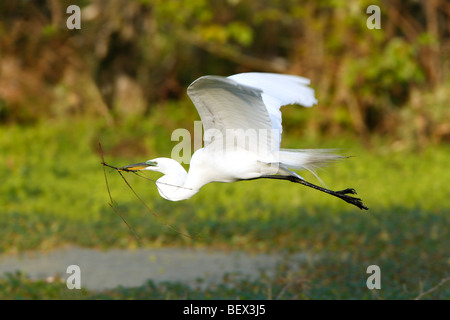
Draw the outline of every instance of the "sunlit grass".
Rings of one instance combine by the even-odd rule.
[[[412,298],[418,291],[419,283],[432,285],[447,275],[448,263],[450,212],[449,188],[450,172],[447,167],[450,151],[448,146],[431,146],[420,153],[409,151],[394,152],[380,144],[372,150],[366,150],[353,140],[317,141],[305,139],[305,144],[287,136],[286,147],[321,148],[337,146],[353,156],[318,173],[331,189],[355,188],[370,210],[364,212],[338,199],[298,185],[283,181],[262,180],[229,184],[214,183],[206,186],[189,201],[169,202],[160,197],[153,183],[130,174],[124,176],[157,216],[180,232],[173,231],[152,215],[134,195],[117,173],[110,169],[106,170],[112,195],[117,204],[118,210],[140,237],[139,242],[116,213],[110,207],[97,143],[102,141],[106,162],[115,165],[126,165],[159,156],[169,156],[172,145],[168,130],[151,130],[151,124],[108,127],[98,121],[79,120],[70,122],[45,123],[34,127],[5,126],[0,128],[0,195],[0,250],[5,253],[32,249],[49,250],[67,243],[93,247],[179,246],[202,246],[253,251],[312,252],[329,256],[310,266],[304,271],[310,285],[299,291],[290,291],[290,298],[372,298],[360,279],[366,279],[365,268],[371,264],[381,265],[391,286],[376,297],[383,298]],[[248,297],[265,297],[268,284],[255,283],[257,294]],[[119,297],[126,292],[132,296],[136,294],[123,290],[111,295]],[[302,173],[308,180],[317,183],[311,174]],[[446,288],[436,293],[438,297],[445,297]],[[191,292],[189,297],[197,297],[199,293]],[[179,233],[186,233],[195,238],[191,239]],[[209,296],[220,297],[220,291]],[[156,180],[159,174],[150,174]]]

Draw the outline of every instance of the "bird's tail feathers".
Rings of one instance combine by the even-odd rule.
[[[347,156],[343,156],[335,153],[339,149],[281,149],[278,154],[279,158],[280,168],[286,173],[298,175],[287,169],[303,170],[307,170],[310,172],[324,185],[324,183],[317,174],[316,170],[333,163],[336,161],[348,158]]]

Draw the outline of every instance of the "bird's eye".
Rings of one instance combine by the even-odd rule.
[[[148,161],[144,162],[150,166],[157,166],[158,163],[155,161],[150,160]]]

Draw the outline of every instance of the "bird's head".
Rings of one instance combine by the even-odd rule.
[[[133,164],[125,166],[118,168],[118,171],[139,171],[144,170],[155,171],[159,171],[158,169],[159,167],[157,159],[152,159],[154,160],[149,160],[145,162]]]
[[[140,163],[124,166],[117,169],[120,171],[144,171],[142,170],[151,171],[155,171],[160,172],[164,174],[176,174],[181,173],[185,174],[186,172],[182,166],[177,161],[170,158],[157,158]]]

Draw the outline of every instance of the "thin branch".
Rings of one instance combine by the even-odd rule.
[[[104,175],[107,189],[108,193],[111,203],[113,203],[114,202],[112,198],[111,194],[107,177],[106,173],[105,166],[112,167],[108,165],[104,162],[104,155],[100,141],[99,143],[99,149],[101,156],[103,168]]]
[[[143,204],[152,215],[156,218],[163,224],[167,227],[184,236],[191,239],[194,239],[194,237],[188,234],[184,233],[181,232],[169,224],[164,221],[160,216],[150,209],[150,208],[146,203],[134,190],[125,178],[120,171],[117,171],[130,189],[134,194]]]
[[[109,205],[117,214],[127,226],[129,229],[133,234],[136,240],[141,241],[141,238],[136,232],[127,222],[116,208],[110,203],[109,204]]]
[[[148,206],[144,200],[139,196],[131,186],[126,179],[122,174],[118,168],[108,164],[104,160],[103,152],[100,142],[99,144],[99,148],[101,155],[103,168],[108,192],[111,202],[109,205],[121,218],[133,233],[139,238],[137,234],[129,225],[118,211],[111,203],[114,203],[114,200],[112,198],[109,187],[105,169],[105,166],[116,170],[136,197],[141,201],[149,212],[159,221],[167,227],[184,236],[191,239],[195,239],[194,237],[186,233],[181,232],[166,222]],[[131,172],[144,179],[150,180],[156,183],[153,179],[138,174],[132,170],[122,170],[125,171]],[[178,187],[180,186],[175,186]]]
[[[118,215],[127,226],[129,229],[133,234],[136,240],[140,242],[141,240],[140,236],[136,233],[134,229],[129,225],[125,219],[120,213],[114,206],[113,203],[117,204],[113,199],[111,195],[111,194],[107,177],[105,167],[107,166],[116,169],[116,168],[106,164],[104,161],[104,156],[101,144],[99,141],[99,149],[101,156],[105,181],[109,197],[111,202],[110,201],[109,205]]]
[[[448,277],[443,279],[442,279],[437,285],[424,292],[420,293],[414,300],[419,300],[424,296],[433,292],[443,285],[447,282],[450,281],[450,277]]]

